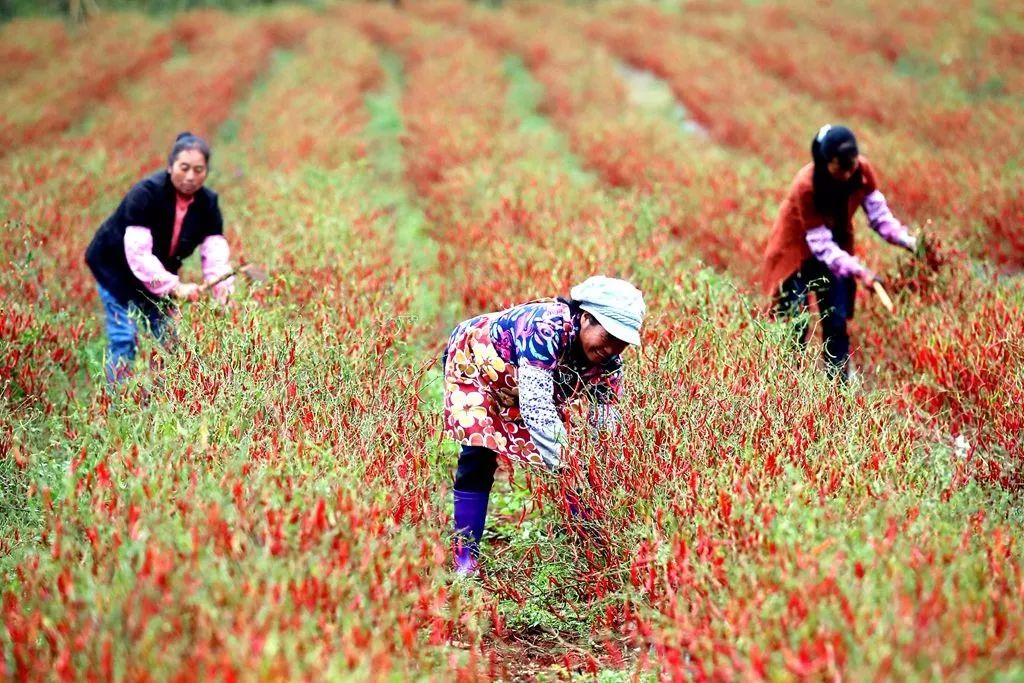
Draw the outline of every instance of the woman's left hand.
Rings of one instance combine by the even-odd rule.
[[[911,235],[907,235],[901,242],[900,246],[909,252],[913,254],[917,254],[918,244],[918,237]]]

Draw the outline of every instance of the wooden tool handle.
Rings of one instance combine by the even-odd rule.
[[[893,303],[882,283],[876,280],[872,284],[872,288],[884,307],[891,313],[895,313],[895,308]]]
[[[266,280],[268,276],[265,270],[253,264],[246,264],[237,267],[212,281],[200,285],[200,291],[204,292],[217,285],[235,276],[244,276],[249,280],[257,282],[262,282]]]
[[[204,283],[200,285],[200,291],[204,292],[221,283],[237,275],[239,271],[234,269],[224,274],[212,281]]]

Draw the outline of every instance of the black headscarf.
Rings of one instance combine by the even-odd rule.
[[[834,126],[827,124],[821,128],[812,142],[811,151],[814,164],[813,187],[815,208],[826,218],[833,221],[833,229],[845,230],[849,222],[848,209],[849,197],[862,182],[862,171],[859,167],[849,180],[842,182],[835,179],[827,169],[830,159],[838,158],[841,167],[848,169],[859,154],[856,138],[851,130],[843,126]]]

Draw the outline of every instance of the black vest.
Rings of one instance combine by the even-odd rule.
[[[149,228],[153,238],[153,252],[165,269],[174,274],[178,273],[182,263],[207,237],[223,234],[223,222],[216,193],[204,187],[196,192],[183,220],[175,254],[169,254],[176,209],[176,191],[166,170],[160,171],[134,185],[111,216],[100,226],[86,251],[85,260],[100,285],[107,290],[122,304],[132,302],[143,304],[155,298],[130,270],[125,252],[124,239],[127,227],[138,226]]]

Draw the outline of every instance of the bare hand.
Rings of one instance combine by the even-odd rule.
[[[200,286],[194,283],[180,283],[172,289],[170,293],[172,298],[180,300],[196,301],[199,299],[201,292]]]

